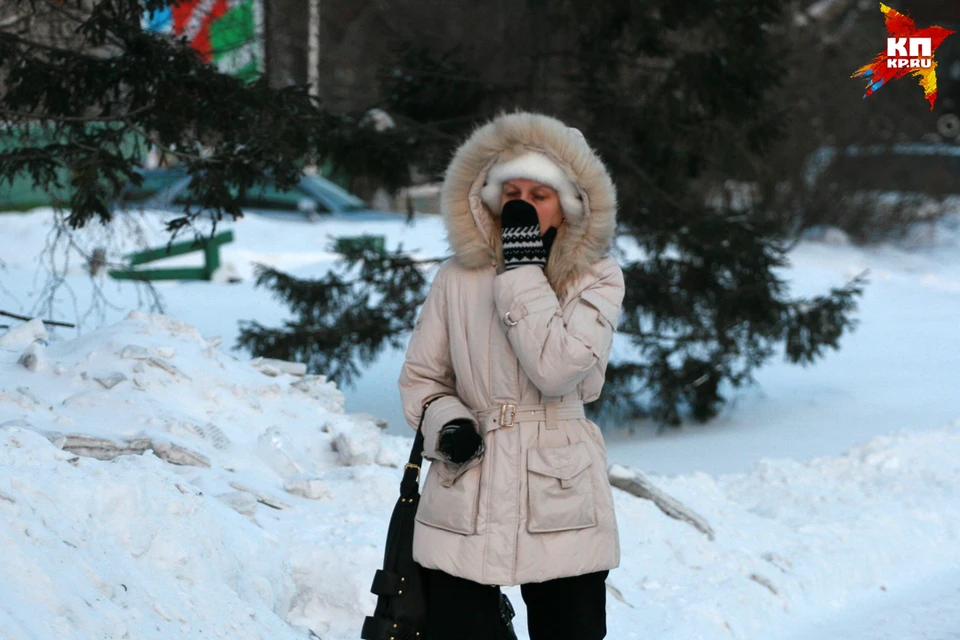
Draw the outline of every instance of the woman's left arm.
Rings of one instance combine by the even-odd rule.
[[[609,258],[598,264],[600,276],[571,303],[575,306],[566,324],[557,297],[539,266],[530,265],[514,268],[496,276],[494,280],[494,298],[500,320],[505,326],[507,337],[527,376],[545,396],[563,396],[573,391],[595,366],[606,367],[625,291],[623,273],[614,259]]]

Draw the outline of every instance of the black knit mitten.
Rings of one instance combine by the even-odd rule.
[[[460,464],[480,455],[483,453],[483,440],[472,422],[466,419],[456,419],[443,426],[439,432],[437,448],[449,461],[455,464]]]
[[[503,207],[501,217],[501,234],[505,269],[509,270],[524,265],[535,265],[545,267],[547,259],[547,252],[540,231],[539,221],[536,210],[531,204],[523,200],[515,199],[507,202]]]

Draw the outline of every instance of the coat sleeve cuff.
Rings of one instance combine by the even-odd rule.
[[[494,293],[495,303],[501,322],[511,327],[529,314],[551,309],[559,311],[559,303],[555,294],[541,268],[529,264],[509,270],[496,276],[494,283]]]
[[[431,461],[436,460],[447,461],[436,449],[439,432],[443,426],[455,419],[468,419],[479,432],[475,416],[462,402],[457,396],[447,395],[434,400],[427,409],[423,420],[422,431],[424,440],[423,447],[423,457]]]

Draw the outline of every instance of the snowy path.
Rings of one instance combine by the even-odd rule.
[[[955,569],[932,579],[916,584],[896,587],[868,600],[845,608],[830,619],[819,621],[788,640],[820,640],[827,638],[841,640],[960,640],[960,570]]]

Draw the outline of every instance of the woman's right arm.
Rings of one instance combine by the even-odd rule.
[[[422,428],[424,439],[423,457],[429,460],[444,460],[436,448],[439,431],[445,425],[455,419],[467,419],[477,427],[473,413],[457,398],[455,376],[450,355],[446,305],[445,286],[450,261],[441,265],[432,283],[409,342],[399,380],[399,389],[405,418],[412,429],[416,429],[425,403],[435,398],[424,418]]]

